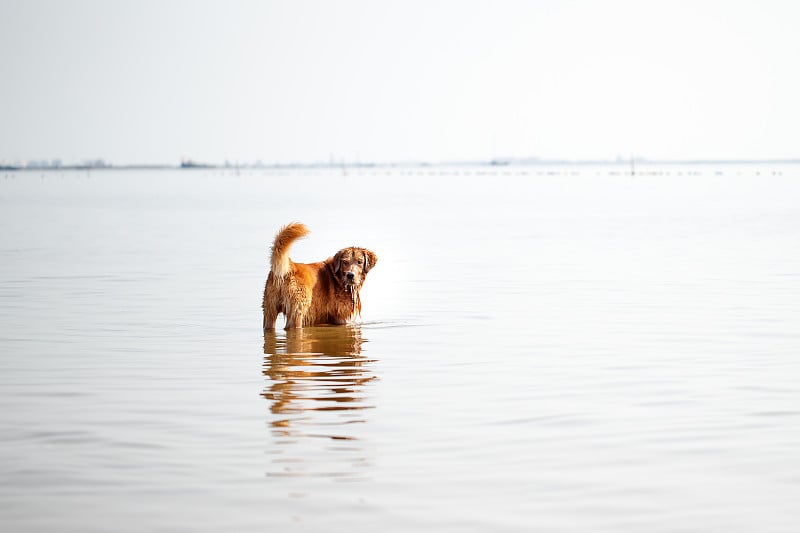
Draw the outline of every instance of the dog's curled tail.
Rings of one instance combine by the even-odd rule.
[[[271,270],[276,279],[282,279],[289,273],[290,269],[289,250],[294,241],[308,234],[309,230],[303,223],[293,222],[283,227],[276,236],[271,251]]]

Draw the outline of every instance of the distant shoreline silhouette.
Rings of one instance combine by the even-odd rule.
[[[383,162],[343,162],[281,163],[202,163],[187,158],[176,164],[147,163],[143,164],[117,164],[108,163],[101,159],[94,161],[75,164],[50,164],[43,162],[32,162],[25,164],[0,164],[0,171],[53,171],[76,170],[80,171],[101,170],[202,170],[299,169],[385,168],[406,168],[482,166],[586,166],[599,165],[614,166],[649,165],[743,165],[774,164],[789,165],[800,164],[800,158],[751,159],[651,159],[640,157],[610,159],[575,159],[495,158],[488,160],[474,160],[431,162],[425,161]]]

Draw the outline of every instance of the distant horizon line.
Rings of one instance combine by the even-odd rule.
[[[800,164],[800,158],[727,159],[723,158],[653,159],[645,157],[637,157],[606,159],[579,159],[522,157],[509,157],[484,160],[417,161],[366,162],[360,161],[347,162],[346,160],[319,162],[265,163],[259,160],[254,163],[226,162],[221,164],[199,162],[192,159],[184,159],[178,164],[161,163],[113,164],[102,159],[90,160],[73,164],[62,164],[60,159],[31,161],[24,165],[18,164],[0,164],[0,171],[84,170],[170,169],[250,169],[357,168],[439,167],[468,166],[532,166],[563,165],[624,165],[647,164],[653,165],[718,164]]]

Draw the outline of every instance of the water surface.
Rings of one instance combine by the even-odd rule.
[[[675,166],[636,169],[608,166],[409,168],[325,170],[20,172],[0,174],[0,525],[7,531],[259,531],[283,528],[299,531],[666,531],[794,531],[800,518],[800,188],[797,166]],[[380,256],[365,285],[361,324],[262,335],[260,305],[271,239],[280,226],[296,219],[313,231],[291,251],[297,261],[321,260],[347,245],[367,246]]]

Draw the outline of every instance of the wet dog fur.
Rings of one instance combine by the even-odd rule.
[[[345,324],[353,320],[361,311],[360,291],[367,274],[377,263],[377,255],[366,248],[350,247],[339,250],[334,256],[320,262],[306,264],[293,262],[289,257],[289,250],[294,241],[308,234],[309,230],[302,223],[290,223],[282,228],[275,237],[271,253],[271,269],[266,282],[262,306],[263,310],[263,332],[274,330],[278,315],[282,313],[286,316],[286,329],[325,324]]]

